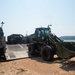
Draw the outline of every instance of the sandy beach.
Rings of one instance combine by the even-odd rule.
[[[73,58],[67,62],[65,63],[61,62],[63,61],[56,58],[52,61],[51,62],[49,61],[45,61],[40,57],[34,57],[32,58],[28,58],[16,60],[1,62],[0,63],[0,75],[75,75],[75,58]]]

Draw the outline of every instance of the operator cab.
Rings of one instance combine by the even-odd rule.
[[[51,38],[49,39],[51,39],[55,41],[55,42],[59,42],[63,41],[56,36],[56,35],[51,33],[51,28],[48,26],[47,28],[43,27],[39,28],[36,28],[35,33],[36,38],[37,40],[42,42],[43,40]]]
[[[45,37],[46,36],[50,36],[51,30],[48,26],[48,28],[40,27],[42,28],[36,28],[35,33],[36,37],[39,41],[43,41]]]

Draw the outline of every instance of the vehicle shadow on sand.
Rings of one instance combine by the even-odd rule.
[[[66,71],[75,71],[75,61],[71,60],[67,61],[68,60],[63,61],[65,60],[59,58],[55,58],[51,61],[47,61],[43,60],[40,56],[38,57],[32,57],[31,60],[35,60],[42,63],[53,64],[59,64],[61,66],[57,66]]]
[[[61,61],[63,59],[59,58],[54,58],[53,60],[49,61],[47,61],[43,60],[41,56],[40,55],[38,56],[32,57],[29,59],[34,60],[35,60],[42,63],[52,64],[53,63],[57,63],[57,61],[57,60]],[[58,63],[62,63],[60,62],[58,62]]]
[[[60,68],[67,71],[75,71],[75,61],[69,61],[61,64],[63,65],[60,67]]]

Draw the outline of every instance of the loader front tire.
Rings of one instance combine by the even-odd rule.
[[[49,46],[44,46],[41,51],[41,54],[42,58],[46,61],[51,61],[53,59],[54,53],[51,47]]]

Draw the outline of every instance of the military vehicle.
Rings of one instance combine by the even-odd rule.
[[[8,36],[7,39],[7,43],[10,44],[20,44],[24,43],[24,36],[20,34],[12,34]]]
[[[56,54],[58,57],[63,58],[70,58],[75,56],[75,43],[71,42],[64,42],[56,36],[57,35],[52,34],[50,26],[48,24],[48,27],[46,27],[36,28],[35,33],[29,36],[28,35],[27,41],[28,39],[28,45],[27,43],[28,47],[28,53],[33,56],[39,54],[37,53],[41,54],[41,57],[45,60],[47,61],[52,60],[54,55]]]
[[[6,47],[6,43],[4,33],[1,25],[0,30],[0,58],[3,57],[5,57]],[[1,24],[3,25],[3,21]]]

